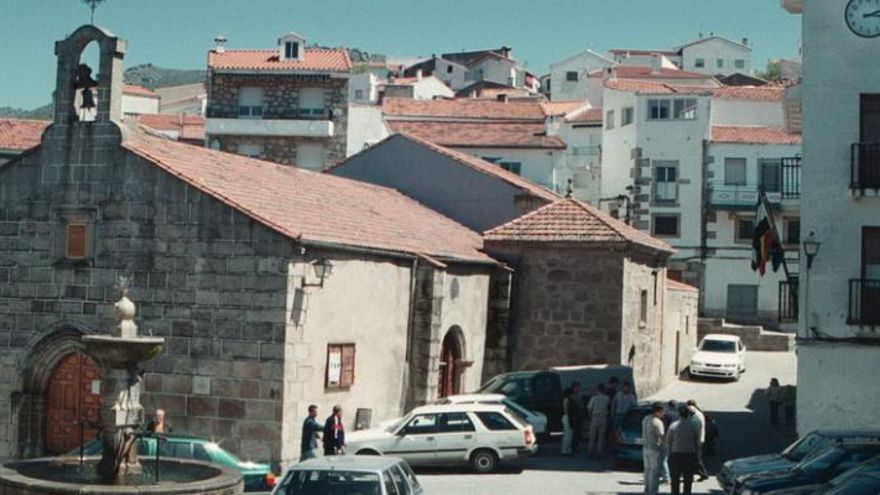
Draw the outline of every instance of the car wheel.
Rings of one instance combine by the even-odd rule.
[[[356,451],[356,455],[367,456],[377,456],[381,455],[380,453],[374,450],[370,449],[364,449],[357,452]]]
[[[733,381],[735,382],[739,382],[740,380],[741,375],[741,371],[738,367],[737,370],[734,376]]]
[[[470,461],[471,465],[475,472],[480,473],[490,473],[496,469],[498,461],[498,457],[493,451],[486,449],[481,449],[472,453]]]

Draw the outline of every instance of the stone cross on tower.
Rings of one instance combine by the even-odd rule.
[[[98,5],[104,2],[106,0],[81,0],[88,5],[90,10],[90,24],[94,25],[94,17],[95,11]]]

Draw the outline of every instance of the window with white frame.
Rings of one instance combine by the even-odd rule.
[[[693,98],[682,98],[678,99],[648,99],[648,120],[695,120],[697,117],[697,99]]]
[[[303,88],[299,90],[298,109],[298,116],[305,118],[323,118],[326,114],[325,101],[324,97],[325,93],[323,88]]]
[[[751,243],[754,237],[755,223],[755,217],[751,216],[738,216],[735,220],[734,242],[741,243]]]
[[[566,74],[566,81],[578,81],[578,72],[574,71],[567,71]]]
[[[670,99],[648,99],[648,120],[667,120],[671,118],[671,108],[672,104]]]
[[[606,113],[606,129],[614,129],[614,122],[615,114],[614,110],[608,110]]]
[[[659,237],[679,237],[679,226],[680,216],[677,214],[654,214],[652,220],[652,235]]]
[[[633,123],[634,117],[634,107],[624,107],[621,112],[621,127],[628,125]]]
[[[678,192],[677,176],[678,165],[678,161],[656,161],[654,168],[654,203],[669,203],[677,201]]]
[[[698,68],[704,68],[705,66],[705,59],[703,58],[696,58],[695,61],[695,67]]]
[[[697,117],[697,100],[693,98],[686,99],[678,99],[674,100],[673,111],[673,119],[682,120],[695,120]]]
[[[724,185],[731,186],[743,186],[747,184],[746,165],[746,158],[726,157],[724,160]]]
[[[241,119],[261,119],[263,114],[264,98],[264,89],[260,87],[243,87],[239,89],[238,100],[238,117]]]
[[[744,69],[745,67],[745,60],[743,59],[736,59],[734,63],[735,68],[738,69]]]
[[[296,165],[301,168],[312,170],[322,170],[324,163],[324,146],[319,143],[297,143],[296,150],[297,154],[296,161]]]
[[[285,44],[285,59],[295,59],[299,58],[299,42],[295,41],[286,41]]]

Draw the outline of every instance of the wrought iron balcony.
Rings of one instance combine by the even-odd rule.
[[[855,325],[880,325],[880,279],[851,279],[849,282],[849,309],[847,323]]]
[[[721,185],[711,187],[709,200],[711,206],[724,209],[752,209],[757,206],[760,195],[760,187],[756,185],[745,185],[737,186]],[[781,193],[777,192],[767,192],[768,201],[772,203],[780,203],[782,198]]]
[[[799,279],[795,276],[787,280],[779,281],[778,308],[778,318],[780,322],[794,322],[798,321],[798,313],[799,305],[798,299]]]
[[[863,190],[866,189],[880,189],[880,143],[875,142],[873,143],[855,143],[852,145],[851,162],[851,188]]]

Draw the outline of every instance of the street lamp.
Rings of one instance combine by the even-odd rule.
[[[301,288],[310,287],[323,287],[324,280],[331,275],[333,266],[327,258],[322,258],[311,263],[314,270],[315,274],[319,281],[318,283],[307,283],[305,276],[302,279]]]
[[[811,231],[808,236],[804,239],[802,243],[804,252],[807,257],[807,269],[810,270],[814,258],[817,254],[821,245],[821,243],[815,239],[815,232]]]

